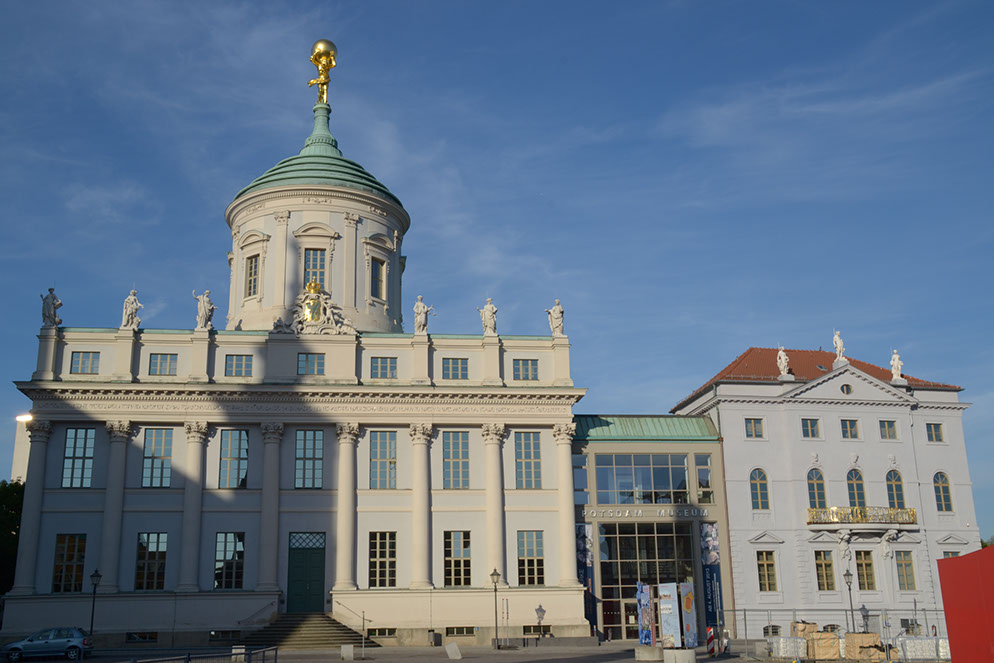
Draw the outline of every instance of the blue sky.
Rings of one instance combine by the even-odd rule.
[[[405,300],[421,293],[438,311],[431,328],[453,333],[478,331],[477,305],[493,296],[504,333],[546,333],[545,310],[556,296],[564,302],[576,384],[590,388],[580,412],[665,412],[749,346],[830,347],[832,327],[842,328],[849,355],[881,365],[899,347],[909,375],[965,385],[967,445],[981,532],[994,536],[994,363],[990,257],[994,249],[994,48],[994,3],[727,2],[603,2],[8,3],[0,26],[0,196],[6,217],[0,259],[7,314],[0,332],[0,376],[27,380],[35,364],[40,292],[55,284],[67,326],[114,326],[132,282],[142,297],[146,326],[190,328],[195,311],[189,290],[210,288],[224,311],[230,238],[222,213],[236,191],[279,160],[296,152],[311,128],[308,49],[319,36],[334,39],[341,51],[331,84],[332,128],[345,155],[361,163],[401,198],[413,220],[406,241]],[[8,382],[0,392],[0,476],[7,476],[15,417],[28,403]]]

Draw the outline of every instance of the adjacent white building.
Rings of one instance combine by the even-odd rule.
[[[37,372],[16,386],[31,400],[31,416],[15,449],[15,471],[27,480],[14,589],[7,596],[4,631],[17,634],[48,624],[86,624],[90,608],[91,572],[101,571],[95,623],[108,642],[157,639],[160,644],[206,643],[209,632],[229,634],[251,630],[283,612],[326,612],[359,630],[364,612],[370,632],[386,642],[428,644],[430,631],[487,643],[493,635],[493,571],[500,573],[500,598],[509,600],[510,634],[519,636],[537,621],[536,606],[545,610],[542,625],[555,636],[589,636],[581,585],[577,579],[571,451],[574,405],[585,393],[570,380],[568,337],[498,335],[492,327],[482,335],[403,334],[401,310],[415,303],[401,297],[402,241],[411,221],[397,198],[359,165],[343,157],[328,128],[329,105],[315,105],[315,129],[298,155],[285,159],[237,194],[224,215],[232,233],[227,329],[212,329],[209,300],[199,301],[198,329],[144,329],[125,312],[122,328],[77,328],[54,321],[54,307],[40,333]]]
[[[959,402],[959,387],[914,378],[874,365],[821,351],[787,350],[789,369],[778,370],[777,349],[750,348],[672,410],[676,413],[711,416],[722,436],[736,617],[739,638],[786,630],[795,617],[845,627],[850,605],[844,572],[851,571],[853,606],[864,605],[876,615],[885,608],[891,615],[881,627],[894,632],[915,622],[925,627],[926,613],[913,610],[942,608],[936,560],[977,550],[980,546],[961,419],[968,404]]]

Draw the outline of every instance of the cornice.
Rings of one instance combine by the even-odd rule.
[[[738,404],[752,404],[782,406],[788,406],[795,409],[808,407],[812,405],[842,407],[886,407],[905,408],[911,410],[926,410],[933,411],[937,410],[964,411],[970,407],[971,403],[912,402],[878,401],[839,399],[808,399],[798,400],[786,398],[782,396],[769,397],[734,395],[736,396],[719,396],[713,397],[698,407],[685,414],[689,416],[700,416],[705,414],[725,403]]]
[[[356,203],[363,206],[368,213],[380,217],[392,217],[400,221],[405,233],[410,227],[410,218],[406,210],[394,203],[378,196],[350,188],[325,185],[293,185],[285,187],[270,187],[250,193],[231,202],[225,211],[225,219],[230,228],[235,217],[250,209],[254,211],[270,208],[269,203],[278,203],[289,198],[308,197],[326,197],[330,194],[334,194],[334,198],[346,202]],[[321,205],[321,203],[303,203],[307,205]]]

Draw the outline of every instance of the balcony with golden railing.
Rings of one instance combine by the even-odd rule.
[[[885,525],[913,525],[917,524],[916,510],[912,508],[896,508],[872,506],[868,507],[833,507],[822,508],[809,508],[807,521],[808,525],[837,525],[841,524],[870,525],[876,524]]]

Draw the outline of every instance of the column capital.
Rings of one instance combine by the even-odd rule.
[[[275,213],[274,218],[278,225],[286,225],[290,217],[291,212],[288,210],[283,210]]]
[[[25,427],[29,435],[30,443],[41,442],[47,442],[50,436],[52,428],[51,422],[46,420],[41,420],[33,419],[25,423]]]
[[[433,433],[433,427],[431,423],[421,423],[414,423],[410,424],[409,429],[411,439],[414,444],[429,444]]]
[[[506,431],[504,424],[499,423],[482,424],[482,431],[485,444],[500,444],[503,442]]]
[[[261,424],[261,428],[264,442],[266,444],[281,443],[284,431],[284,424],[277,422],[265,422]]]
[[[347,227],[355,228],[360,219],[359,215],[355,213],[346,211],[344,214],[344,220]]]
[[[360,428],[358,423],[342,423],[337,425],[337,433],[339,444],[354,444],[359,436]]]
[[[571,444],[576,431],[576,424],[571,422],[570,423],[556,424],[553,427],[553,436],[556,444]]]
[[[115,421],[109,421],[105,423],[111,442],[128,442],[135,432],[131,422],[124,420],[119,420]]]
[[[205,421],[192,421],[184,423],[188,442],[198,442],[203,443],[208,434],[209,430],[208,423]]]

